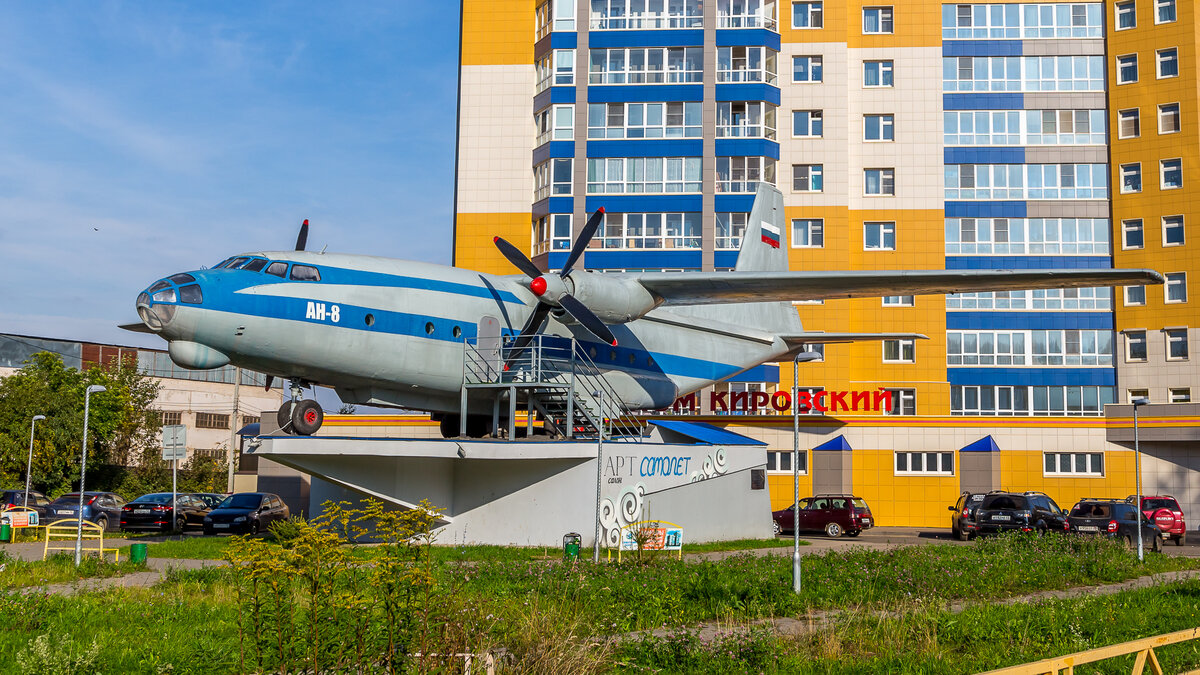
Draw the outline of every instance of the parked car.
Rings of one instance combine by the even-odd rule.
[[[122,510],[126,503],[124,499],[115,493],[107,492],[93,492],[89,491],[84,493],[82,518],[86,521],[92,522],[106,529],[113,529],[119,526]],[[50,505],[52,513],[46,522],[62,519],[76,519],[80,517],[79,511],[80,493],[70,493],[61,496]]]
[[[980,534],[992,534],[1006,531],[1043,532],[1064,530],[1067,514],[1050,498],[1042,492],[1030,491],[1026,492],[992,492],[987,494],[975,512]]]
[[[267,530],[270,523],[286,519],[290,516],[288,508],[277,495],[268,493],[238,493],[225,498],[216,509],[212,510],[204,519],[203,526],[205,534],[213,534],[221,532],[256,533]]]
[[[1154,522],[1156,526],[1178,546],[1184,545],[1186,538],[1186,527],[1184,515],[1177,501],[1173,496],[1167,495],[1157,496],[1143,495],[1141,507],[1144,514]],[[1133,505],[1137,500],[1137,495],[1131,495],[1125,500]]]
[[[219,505],[227,496],[223,494],[209,493],[192,493],[192,495],[202,501],[211,509],[216,509]]]
[[[41,492],[29,490],[29,505],[24,504],[25,494],[24,490],[6,490],[0,492],[0,510],[9,509],[14,507],[27,506],[37,512],[39,523],[44,524],[51,517],[51,500]]]
[[[956,513],[952,518],[952,532],[953,536],[963,541],[967,541],[978,532],[979,528],[976,516],[978,508],[987,495],[982,493],[963,492],[956,504],[946,508]]]
[[[772,513],[775,533],[802,531],[822,531],[830,537],[839,537],[844,533],[852,537],[873,526],[874,520],[871,511],[863,499],[850,495],[819,495],[803,499],[799,503],[799,510],[794,519],[792,506]]]
[[[1140,520],[1144,546],[1159,553],[1163,546],[1162,532],[1148,516],[1138,513],[1133,503],[1124,500],[1108,499],[1085,499],[1076,504],[1069,514],[1066,525],[1066,531],[1073,533],[1099,535],[1122,539],[1128,547],[1133,547],[1137,539],[1137,528]]]
[[[143,529],[163,531],[182,530],[190,526],[198,528],[203,527],[203,519],[211,510],[201,499],[186,493],[177,494],[177,505],[172,506],[172,493],[151,493],[137,498],[123,507],[120,522],[121,530],[139,530]],[[176,506],[179,512],[176,517]]]

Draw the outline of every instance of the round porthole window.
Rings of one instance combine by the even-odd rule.
[[[427,322],[425,328],[425,332],[430,335],[434,334],[435,328],[433,322]]]
[[[461,337],[462,331],[460,327],[459,326],[455,326],[452,331],[452,337],[457,338]]]
[[[646,362],[648,367],[653,367],[654,363],[653,359],[651,356],[647,356]]]
[[[375,321],[373,314],[368,313],[364,319],[365,325],[369,327],[374,325]]]
[[[636,354],[632,353],[630,353],[628,357],[628,358],[630,365],[635,365],[636,361]]]
[[[615,350],[611,350],[609,360],[615,362],[617,359],[617,354]]]
[[[597,350],[594,346],[589,349],[589,354],[590,358],[595,359],[597,356]]]

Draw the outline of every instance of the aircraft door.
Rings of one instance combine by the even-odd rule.
[[[489,316],[483,316],[477,324],[477,343],[476,348],[483,363],[489,370],[490,379],[497,379],[502,367],[501,352],[501,328],[499,320],[495,317]]]

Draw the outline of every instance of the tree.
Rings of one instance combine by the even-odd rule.
[[[152,407],[160,385],[136,371],[136,364],[115,362],[81,371],[66,367],[56,354],[41,352],[31,357],[19,371],[0,379],[0,485],[23,486],[32,416],[42,414],[48,418],[37,424],[34,447],[33,484],[39,490],[52,494],[65,491],[78,484],[82,440],[85,390],[89,384],[105,385],[107,391],[91,395],[88,428],[89,469],[106,464],[131,464],[158,445],[159,417]]]

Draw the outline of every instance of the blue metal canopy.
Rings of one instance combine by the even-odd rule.
[[[764,446],[768,443],[729,431],[708,423],[671,420],[650,420],[652,424],[662,429],[687,438],[700,443],[714,445],[741,445]]]
[[[990,434],[960,449],[960,452],[999,452],[1000,449]]]
[[[813,448],[813,450],[830,451],[853,451],[843,434],[838,436],[824,443]]]

